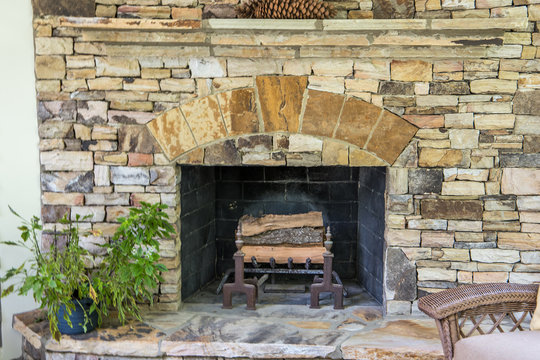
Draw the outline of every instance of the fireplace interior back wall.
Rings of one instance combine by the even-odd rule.
[[[239,218],[243,215],[260,216],[264,214],[291,214],[312,211],[323,211],[325,226],[330,226],[334,239],[335,269],[343,279],[353,279],[366,282],[365,287],[377,300],[382,301],[382,259],[384,220],[384,198],[385,168],[325,167],[215,167],[181,166],[181,230],[182,298],[186,298],[233,266],[232,256],[235,251],[234,236]],[[373,242],[363,245],[363,241]]]

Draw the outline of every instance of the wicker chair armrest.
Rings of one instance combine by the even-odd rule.
[[[535,303],[538,290],[538,285],[534,284],[517,284],[495,283],[479,284],[466,285],[425,296],[419,299],[418,308],[431,317],[438,320],[442,319],[454,314],[481,306],[498,304],[503,303]]]

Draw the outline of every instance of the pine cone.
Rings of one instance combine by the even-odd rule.
[[[332,5],[323,1],[317,0],[249,0],[236,8],[237,15],[242,18],[259,18],[282,19],[322,19],[334,17],[337,12]]]

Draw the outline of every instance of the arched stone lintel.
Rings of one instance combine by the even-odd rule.
[[[256,88],[247,88],[232,90],[199,98],[163,113],[147,124],[150,131],[160,145],[167,158],[172,161],[195,149],[211,147],[216,142],[243,136],[281,132],[296,135],[310,135],[328,143],[332,140],[347,143],[347,147],[354,150],[348,154],[358,157],[360,163],[376,162],[367,159],[374,157],[385,164],[393,164],[414,136],[418,128],[406,120],[384,109],[354,97],[311,89],[307,90],[308,81],[306,77],[298,76],[259,76],[256,80]]]

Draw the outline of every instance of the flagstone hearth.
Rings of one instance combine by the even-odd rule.
[[[79,359],[85,360],[138,358],[149,359],[176,359],[198,357],[209,359],[237,358],[284,359],[319,358],[348,359],[401,359],[438,360],[443,358],[438,333],[433,320],[416,316],[382,318],[381,307],[351,306],[344,311],[336,312],[328,305],[317,311],[301,305],[263,305],[255,313],[238,306],[225,313],[217,304],[201,304],[189,303],[179,312],[155,312],[146,314],[141,322],[133,322],[123,326],[108,326],[85,335],[64,336],[59,343],[51,339],[47,329],[47,321],[35,322],[39,315],[39,311],[15,315],[13,327],[23,335],[25,353],[29,359],[40,359],[41,354],[46,354],[46,358],[58,360]]]

